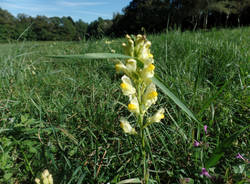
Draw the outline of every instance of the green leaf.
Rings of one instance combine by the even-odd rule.
[[[224,154],[224,152],[220,152],[219,150],[219,152],[215,151],[207,161],[205,165],[206,170],[207,169],[216,165],[221,158]]]
[[[197,116],[200,117],[201,115],[210,105],[223,91],[228,84],[231,83],[231,79],[227,80],[221,88],[210,98],[206,101],[202,107],[202,108],[199,112]]]
[[[46,57],[56,58],[60,58],[65,59],[69,58],[76,59],[112,59],[121,58],[126,59],[131,58],[133,57],[121,54],[109,53],[86,53],[88,54],[76,55],[54,55],[48,56]]]
[[[152,79],[153,83],[159,87],[167,96],[171,99],[186,113],[194,120],[200,124],[200,122],[199,122],[191,111],[191,110],[188,109],[185,104],[184,104],[179,100],[180,99],[176,97],[166,86],[156,74],[155,75]]]
[[[225,153],[225,151],[229,148],[230,148],[233,143],[234,140],[242,133],[248,128],[250,127],[250,125],[246,127],[245,127],[234,133],[234,134],[227,138],[220,144],[218,146],[214,151],[210,157],[206,162],[205,164],[205,168],[208,169],[211,167],[215,166],[221,158]]]
[[[234,133],[234,134],[227,138],[220,144],[219,148],[222,149],[226,149],[230,147],[235,139],[248,128],[250,127],[250,125],[246,127],[244,127],[238,131]]]
[[[240,164],[242,165],[234,166],[233,167],[234,173],[237,174],[242,174],[244,172],[245,168],[246,165],[244,164]]]
[[[4,178],[5,180],[9,180],[12,176],[14,174],[10,173],[6,173],[5,175],[4,173]]]
[[[138,178],[131,178],[133,179],[129,179],[123,180],[117,183],[117,184],[121,184],[134,183],[141,183],[140,179]]]

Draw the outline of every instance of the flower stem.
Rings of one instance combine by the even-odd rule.
[[[145,146],[145,133],[143,123],[143,115],[140,115],[139,118],[140,131],[141,145],[141,151],[143,166],[143,175],[144,181],[143,183],[147,184],[148,182],[147,166],[146,155],[147,157]]]

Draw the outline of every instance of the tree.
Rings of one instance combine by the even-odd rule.
[[[76,40],[80,40],[85,39],[87,31],[88,25],[88,24],[84,22],[80,19],[81,20],[79,20],[75,22],[76,32]]]
[[[15,17],[10,14],[7,10],[4,10],[0,8],[0,40],[6,40],[15,39],[16,34]]]
[[[100,17],[99,16],[98,20],[96,20],[90,23],[87,29],[87,33],[88,37],[102,38],[104,36],[108,34],[112,26],[112,21],[110,20],[105,20]]]
[[[62,40],[71,41],[69,40],[74,40],[74,39],[76,36],[76,29],[75,24],[72,18],[70,17],[63,17],[61,18],[62,24],[62,28],[61,32]]]
[[[18,35],[18,39],[35,40],[36,40],[36,35],[34,31],[32,29],[32,25],[34,21],[34,19],[32,17],[25,14],[19,14],[17,15],[16,24],[15,22]]]

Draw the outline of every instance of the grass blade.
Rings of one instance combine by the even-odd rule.
[[[140,179],[138,178],[131,178],[133,179],[129,179],[123,180],[117,183],[117,184],[121,184],[134,183],[141,183]]]
[[[176,97],[166,86],[156,74],[152,79],[152,80],[155,84],[156,85],[170,98],[186,113],[194,120],[199,123],[199,122],[191,111],[191,110],[188,109],[185,104],[184,104],[179,100],[180,99]]]
[[[113,59],[120,58],[127,59],[132,57],[130,56],[125,55],[121,54],[109,53],[86,53],[88,54],[76,55],[54,55],[48,56],[46,57],[56,58],[60,58],[65,59],[69,58],[80,59]]]
[[[216,165],[221,158],[225,153],[226,149],[228,149],[233,143],[236,138],[248,128],[250,127],[250,126],[247,126],[236,132],[234,134],[227,138],[220,144],[219,145],[215,150],[211,156],[206,162],[205,165],[206,169],[207,169]]]

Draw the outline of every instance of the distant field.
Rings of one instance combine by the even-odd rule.
[[[4,44],[0,44],[0,183],[34,183],[35,179],[44,169],[48,169],[53,176],[55,184],[82,183],[115,183],[121,180],[138,176],[138,161],[140,153],[131,136],[125,135],[119,126],[119,117],[129,115],[127,109],[120,103],[127,104],[127,98],[122,95],[119,85],[121,75],[115,72],[114,62],[110,60],[54,59],[45,56],[54,55],[64,55],[81,54],[93,52],[109,52],[113,49],[118,53],[122,53],[121,43],[125,40],[104,38],[103,40],[94,40],[83,42],[23,42]],[[250,123],[250,98],[249,93],[250,83],[250,27],[245,28],[213,30],[208,32],[186,32],[172,31],[160,34],[146,36],[152,43],[151,49],[155,59],[156,73],[160,76],[171,91],[193,112],[203,125],[208,125],[208,135],[204,134],[203,129],[191,119],[175,104],[159,90],[159,98],[155,107],[149,111],[154,111],[160,107],[166,108],[165,118],[161,123],[150,125],[150,143],[152,147],[151,176],[159,183],[180,183],[180,178],[192,178],[196,184],[201,183],[213,183],[210,179],[200,176],[201,169],[217,145],[223,140]],[[210,174],[216,177],[218,183],[235,183],[246,180],[250,175],[246,171],[249,164],[235,157],[239,153],[249,160],[249,129],[239,136],[214,168],[214,172],[210,169]],[[202,141],[205,146],[201,147],[193,147],[194,140]],[[106,44],[107,40],[112,41],[110,45]]]

